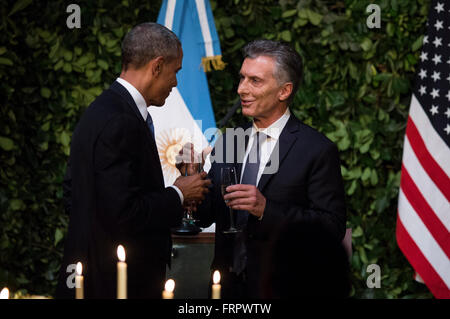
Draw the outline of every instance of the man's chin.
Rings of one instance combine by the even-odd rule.
[[[163,102],[154,102],[152,105],[152,106],[161,107],[165,105],[165,101],[161,101]]]
[[[242,114],[245,116],[249,117],[253,117],[253,112],[247,107],[243,107],[242,110]]]

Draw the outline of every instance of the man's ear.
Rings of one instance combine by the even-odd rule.
[[[158,76],[162,71],[163,66],[164,62],[164,58],[162,56],[158,56],[160,57],[157,57],[151,61],[151,67],[152,75],[154,76]]]
[[[290,96],[293,90],[293,83],[291,82],[287,82],[281,86],[281,88],[279,92],[279,100],[282,101],[286,101]]]

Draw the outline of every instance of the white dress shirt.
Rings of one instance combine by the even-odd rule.
[[[139,111],[143,118],[144,122],[147,120],[148,112],[146,103],[144,98],[142,95],[132,84],[125,80],[119,77],[115,80],[119,83],[129,92],[138,108]],[[181,191],[177,186],[173,185],[172,185],[168,187],[170,187],[174,188],[178,194],[180,198],[182,205],[184,201],[184,197]]]
[[[289,108],[287,108],[284,114],[276,121],[266,128],[258,128],[253,121],[252,133],[251,132],[246,151],[243,162],[241,177],[241,182],[246,162],[252,145],[257,132],[261,132],[266,134],[267,138],[263,140],[260,146],[260,166],[258,172],[256,184],[258,184],[267,163],[268,163],[269,159],[282,131],[286,124],[291,114]]]

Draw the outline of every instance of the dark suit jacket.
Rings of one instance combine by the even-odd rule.
[[[289,219],[297,220],[320,219],[323,224],[333,234],[337,241],[341,241],[344,237],[346,228],[346,220],[345,195],[341,174],[338,150],[336,146],[322,134],[301,122],[292,113],[282,132],[273,152],[279,151],[279,167],[277,172],[273,174],[263,174],[258,184],[258,188],[267,200],[263,218],[260,222],[254,215],[249,215],[245,236],[247,248],[247,271],[248,285],[251,289],[250,297],[258,297],[261,274],[265,253],[270,250],[270,240],[274,235],[279,225]],[[220,170],[224,165],[235,166],[240,179],[242,164],[242,158],[238,159],[239,153],[243,154],[245,150],[237,151],[240,147],[245,149],[248,138],[245,143],[234,143],[234,152],[231,163],[223,163],[213,162],[209,174],[214,186],[204,202],[198,208],[196,218],[201,220],[200,226],[205,227],[216,221],[215,254],[212,265],[212,269],[218,269],[224,272],[229,272],[233,258],[233,235],[223,234],[223,230],[229,227],[229,214],[220,191]],[[211,156],[217,157],[218,148],[222,150],[225,160],[231,148],[227,149],[226,144],[231,138],[225,134],[217,142]],[[243,129],[249,128],[252,124],[248,124]],[[274,161],[273,153],[270,160]],[[294,254],[296,247],[292,247]]]
[[[116,298],[116,281],[117,247],[120,243],[125,247],[128,267],[128,298],[160,298],[164,281],[166,264],[170,262],[171,243],[170,228],[180,223],[183,211],[178,194],[173,188],[165,188],[162,171],[156,145],[132,97],[120,83],[114,82],[111,87],[102,93],[87,109],[80,120],[72,137],[70,158],[65,181],[66,206],[70,214],[70,220],[56,296],[60,298],[73,298],[75,289],[67,289],[66,280],[72,274],[66,272],[66,267],[79,261],[83,263],[85,279],[85,298]]]

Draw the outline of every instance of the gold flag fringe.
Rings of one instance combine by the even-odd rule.
[[[213,68],[215,70],[223,70],[227,64],[222,61],[222,56],[220,55],[216,55],[218,56],[204,57],[203,57],[201,62],[204,70],[204,72],[210,72],[212,69]],[[212,68],[211,67],[212,64]]]

